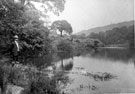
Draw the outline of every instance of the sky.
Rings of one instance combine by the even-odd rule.
[[[96,27],[103,26],[115,23],[117,23],[125,21],[129,21],[134,19],[134,0],[66,0],[65,8],[63,12],[61,13],[59,17],[53,15],[51,18],[52,21],[57,20],[66,20],[71,24],[73,29],[73,33],[76,33],[82,30],[85,30],[90,29]]]

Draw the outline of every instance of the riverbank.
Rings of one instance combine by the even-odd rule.
[[[114,49],[110,48],[105,49],[107,48],[100,49],[100,48],[95,51],[94,49],[87,51],[80,52],[80,55],[73,54],[71,55],[68,53],[59,53],[43,57],[39,57],[33,58],[25,63],[25,65],[21,64],[16,64],[13,68],[6,58],[2,58],[5,60],[1,60],[1,63],[0,63],[2,67],[5,66],[4,68],[10,70],[8,71],[10,72],[6,72],[7,75],[12,74],[11,78],[8,83],[10,83],[23,88],[26,93],[24,94],[31,94],[30,88],[34,88],[38,90],[33,92],[41,92],[39,91],[46,92],[42,89],[48,90],[48,92],[56,92],[51,90],[55,90],[58,92],[55,94],[62,94],[59,92],[68,89],[70,91],[75,91],[70,94],[78,94],[77,90],[81,90],[82,94],[86,94],[92,92],[99,92],[97,91],[103,92],[101,94],[104,92],[107,92],[106,89],[112,92],[112,88],[113,89],[118,92],[120,92],[119,90],[123,89],[121,88],[116,88],[112,86],[113,87],[107,88],[105,87],[104,83],[107,83],[107,87],[112,85],[112,81],[117,82],[122,88],[123,84],[121,81],[125,80],[122,78],[130,79],[131,81],[128,80],[127,79],[127,83],[131,84],[132,79],[126,77],[133,75],[127,74],[121,75],[121,72],[125,71],[125,73],[130,73],[130,70],[134,68],[133,54],[134,54],[132,50],[126,49],[116,48]],[[128,90],[131,92],[132,87],[129,86]],[[130,68],[128,71],[123,69],[127,68],[126,69]],[[40,64],[40,67],[35,65]],[[82,81],[84,78],[86,82]],[[46,65],[48,61],[48,65],[46,67]],[[12,69],[14,71],[10,71]],[[7,62],[8,64],[4,63]],[[37,87],[40,86],[41,84],[41,87]],[[117,83],[113,84],[114,85]],[[66,87],[69,86],[71,87]],[[39,94],[41,93],[36,93]],[[66,93],[69,94],[71,93]]]
[[[135,92],[135,86],[133,83],[135,82],[134,77],[134,75],[133,75],[135,71],[134,59],[133,55],[134,55],[133,51],[128,49],[100,49],[102,50],[92,51],[93,52],[88,51],[84,54],[82,54],[78,56],[74,56],[72,57],[73,63],[69,70],[65,72],[65,70],[69,59],[70,61],[71,57],[64,59],[62,59],[54,63],[59,63],[56,65],[60,65],[58,67],[54,67],[55,69],[59,69],[59,71],[55,74],[58,75],[60,74],[64,76],[62,77],[68,78],[68,80],[64,82],[70,81],[72,82],[66,83],[66,88],[63,89],[66,91],[70,91],[66,94],[109,94],[107,93],[112,94],[131,93],[131,94]],[[108,74],[108,78],[112,78],[110,79],[104,79],[105,75],[107,76]]]
[[[0,80],[1,92],[9,92],[12,94],[42,94],[43,92],[49,94],[59,94],[59,90],[60,91],[56,86],[57,86],[56,80],[54,78],[50,79],[47,72],[43,72],[45,71],[39,69],[35,66],[29,64],[25,65],[21,64],[17,64],[13,65],[9,62],[4,62],[4,60],[1,60],[0,63]],[[15,88],[14,88],[10,86],[14,86]],[[16,91],[14,91],[15,89],[16,88]],[[5,93],[7,94],[9,93]],[[20,89],[17,89],[18,88]]]

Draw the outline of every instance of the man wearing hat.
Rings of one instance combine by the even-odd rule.
[[[15,34],[14,39],[12,49],[13,57],[13,61],[14,59],[15,63],[20,63],[18,61],[18,57],[20,50],[20,46],[18,42],[18,36],[16,35]]]

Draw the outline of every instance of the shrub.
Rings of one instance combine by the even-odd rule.
[[[5,64],[7,63],[1,63],[0,61],[0,85],[2,92],[5,92],[6,88],[6,87],[8,83],[15,84],[17,85],[18,84],[18,80],[20,79],[18,79],[21,75],[20,71],[18,69],[14,68],[10,65]]]
[[[9,64],[4,64],[0,63],[0,87],[3,93],[4,92],[6,91],[6,87],[8,83],[23,87],[24,89],[23,94],[59,94],[60,90],[57,88],[57,84],[55,79],[52,79],[48,77],[48,74],[42,71],[39,71],[36,67],[27,65],[28,66],[21,65],[21,64],[13,66],[13,68],[10,64],[8,65]]]
[[[61,52],[72,52],[73,49],[71,43],[67,41],[61,41],[57,46],[58,51]]]

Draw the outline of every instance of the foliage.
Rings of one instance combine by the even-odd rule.
[[[134,45],[134,26],[129,26],[131,27],[127,27],[115,28],[111,30],[109,30],[105,32],[94,33],[94,32],[89,35],[88,37],[93,38],[95,38],[101,40],[104,44],[108,45],[113,44],[129,44],[130,47],[133,47]]]
[[[31,3],[32,1],[43,4],[42,7],[44,8],[44,12],[48,12],[49,10],[53,12],[54,14],[59,15],[59,13],[63,11],[64,10],[65,0],[19,0],[21,1],[23,5],[27,5],[28,4],[33,8],[35,7],[31,5],[33,4]],[[44,7],[46,6],[49,8]]]
[[[96,49],[96,47],[103,47],[104,45],[100,40],[96,39],[89,38],[87,37],[83,38],[79,36],[75,37],[77,36],[72,36],[74,37],[73,40],[73,47],[75,54],[78,53],[83,53],[84,51],[88,51],[92,49]]]
[[[38,56],[45,53],[49,53],[51,49],[50,40],[48,37],[49,31],[48,27],[45,27],[43,21],[39,20],[40,17],[47,17],[46,14],[44,15],[34,8],[31,1],[39,2],[45,4],[50,8],[44,10],[51,11],[57,15],[64,10],[64,8],[65,0],[19,0],[16,2],[17,0],[1,0],[0,3],[0,26],[1,24],[0,31],[0,47],[4,48],[9,52],[13,37],[16,33],[19,37],[20,43],[22,50],[21,52],[24,57],[29,56],[36,55]],[[4,86],[8,83],[12,83],[18,85],[25,85],[28,89],[28,94],[32,94],[31,89],[34,88],[36,89],[32,90],[36,94],[40,94],[44,92],[45,94],[45,90],[47,90],[51,92],[55,92],[57,94],[58,90],[56,87],[56,84],[54,80],[46,77],[47,75],[33,67],[31,68],[28,66],[19,65],[12,67],[11,65],[7,65],[3,64],[5,65],[0,65],[0,81],[1,86],[2,86],[4,82]]]
[[[62,36],[63,31],[64,31],[69,34],[71,34],[73,32],[72,29],[71,25],[65,20],[56,20],[58,21],[54,21],[51,27],[52,29],[57,30],[58,29],[61,34],[61,38]]]
[[[22,72],[18,69],[11,66],[11,65],[4,62],[5,63],[0,62],[0,84],[3,94],[5,94],[3,93],[7,90],[6,89],[7,84],[11,83],[10,84],[20,85],[19,81],[20,79],[21,77],[22,79],[23,74],[20,73]]]
[[[4,64],[0,62],[0,88],[2,88],[2,91],[5,92],[7,84],[12,84],[23,87],[25,89],[23,94],[47,94],[45,93],[49,94],[52,93],[59,94],[59,88],[57,88],[57,84],[55,79],[51,79],[46,75],[48,74],[42,71],[39,71],[36,67],[28,65],[27,66],[23,65],[14,65],[13,67],[9,64],[4,63]]]
[[[23,19],[25,18],[23,14],[24,8],[23,6],[19,6],[15,4],[10,2],[11,1],[1,0],[1,3],[0,8],[1,6],[0,15],[0,26],[1,24],[0,30],[0,34],[1,42],[5,45],[3,46],[10,44],[12,40],[11,40],[13,35],[19,31],[21,26],[26,23],[27,23],[27,20]],[[10,46],[5,46],[8,47]]]
[[[70,52],[68,53],[72,52],[73,48],[72,50],[72,44],[70,42],[66,41],[64,41],[62,40],[57,46],[58,51],[63,52]]]
[[[52,80],[43,76],[44,75],[36,74],[35,77],[37,78],[32,79],[30,82],[29,89],[28,89],[26,94],[59,94],[59,92],[56,87],[56,83],[55,80]]]
[[[44,12],[52,11],[54,14],[59,15],[59,13],[63,11],[64,10],[65,0],[6,0],[4,1],[9,1],[16,4],[25,6],[29,7],[33,9],[36,9],[34,5],[33,6],[33,2],[35,2],[41,4],[42,4],[42,8],[44,8]],[[40,14],[42,14],[41,12]]]
[[[41,51],[47,53],[49,53],[50,48],[50,41],[48,37],[49,32],[48,28],[44,26],[44,22],[38,19],[42,16],[43,17],[47,17],[45,13],[44,16],[41,12],[36,9],[32,3],[32,1],[35,1],[35,0],[16,0],[18,1],[12,0],[1,0],[0,3],[0,26],[1,24],[0,31],[0,43],[1,47],[4,47],[8,53],[10,50],[10,46],[13,40],[12,39],[15,33],[16,34],[19,36],[21,46],[22,49],[23,47],[22,54],[24,56],[38,55],[41,54]],[[49,9],[44,8],[44,9],[52,11],[58,14],[58,13],[63,11],[65,2],[64,0],[42,0],[42,3],[41,0],[38,1],[36,0],[37,3],[47,4],[45,5],[50,6]],[[51,5],[52,2],[52,7]],[[27,51],[27,55],[26,53]]]
[[[26,52],[32,53],[28,55],[34,54],[32,55],[37,55],[42,51],[47,50],[47,46],[49,46],[49,41],[48,36],[49,30],[43,26],[43,25],[38,22],[34,21],[36,22],[34,22],[30,24],[25,26],[22,31],[24,31],[19,35],[21,35],[20,40],[23,46],[23,51],[26,55],[25,51]]]

